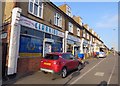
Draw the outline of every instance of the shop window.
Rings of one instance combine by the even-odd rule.
[[[57,36],[54,36],[53,34],[52,38],[54,41],[54,43],[52,43],[52,52],[62,52],[62,38]]]
[[[20,55],[25,56],[31,56],[32,54],[32,57],[36,56],[40,56],[42,53],[43,46],[42,48],[43,44],[42,46],[43,42],[43,41],[37,38],[32,37],[28,36],[25,36],[21,35],[20,38],[20,45],[19,49]]]
[[[42,39],[44,38],[44,32],[38,31],[39,30],[34,30],[34,36],[38,37]]]
[[[40,31],[32,29],[33,28],[29,28],[27,27],[21,26],[21,34],[24,34],[33,36],[40,37],[42,40],[44,37],[44,33]]]
[[[54,24],[60,27],[62,27],[62,16],[60,14],[56,13],[55,12],[54,19]]]
[[[52,36],[52,39],[57,42],[62,42],[62,38],[57,36]]]
[[[29,13],[30,13],[38,17],[42,18],[43,14],[43,2],[40,0],[29,0],[29,8],[28,9]]]
[[[62,43],[58,42],[54,42],[53,44],[52,42],[52,52],[62,52]]]
[[[72,53],[73,47],[72,45],[68,44],[67,47],[67,52],[68,52]]]
[[[70,21],[68,24],[68,30],[69,32],[73,33],[73,25]]]
[[[22,26],[21,27],[21,34],[35,35],[34,34],[34,30],[30,28]]]
[[[45,38],[51,38],[51,34],[45,33]]]

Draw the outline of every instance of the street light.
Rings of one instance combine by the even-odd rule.
[[[115,43],[114,45],[115,41],[113,39],[113,52],[115,56]],[[114,32],[116,29],[113,29]],[[114,35],[114,34],[113,33],[113,35]]]

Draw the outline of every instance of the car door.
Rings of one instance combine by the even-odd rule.
[[[75,69],[78,65],[78,61],[77,58],[76,58],[71,54],[70,53],[71,62],[72,66],[71,64],[71,69]],[[72,58],[73,58],[73,59],[72,60]]]
[[[69,71],[70,70],[71,70],[73,65],[73,61],[74,60],[70,59],[70,54],[63,54],[62,56],[64,59],[65,65]]]

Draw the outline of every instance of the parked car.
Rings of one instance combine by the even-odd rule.
[[[57,74],[61,75],[62,78],[65,78],[67,75],[68,71],[75,69],[79,69],[78,70],[82,69],[82,67],[83,67],[81,62],[70,53],[60,53],[56,52],[54,53],[50,53],[48,54],[41,60],[40,65],[40,70],[44,72],[48,72]]]
[[[100,51],[98,57],[101,58],[105,58],[106,57],[106,53],[101,51],[101,53]]]

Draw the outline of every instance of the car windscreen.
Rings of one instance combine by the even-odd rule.
[[[48,54],[43,58],[51,60],[56,60],[60,57],[58,55]]]

